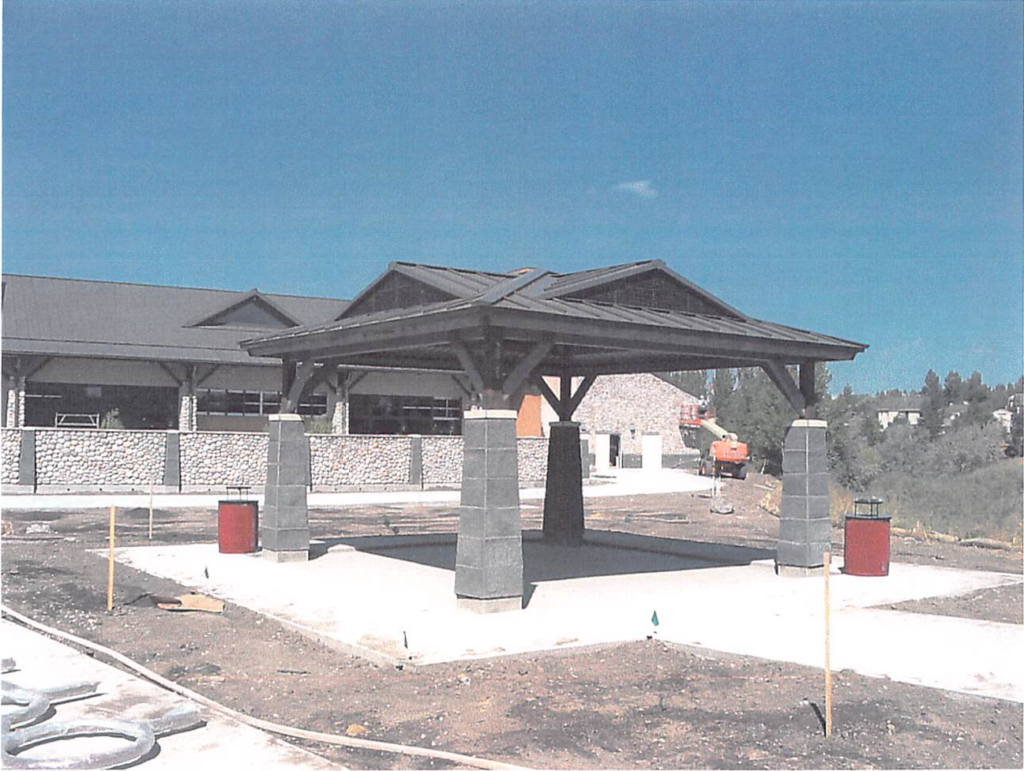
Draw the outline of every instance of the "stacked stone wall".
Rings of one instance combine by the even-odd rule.
[[[35,429],[35,478],[37,486],[109,489],[147,489],[150,484],[162,486],[166,481],[167,432],[82,429]],[[315,488],[338,489],[411,485],[413,441],[409,436],[349,435],[314,434],[309,436],[311,482]],[[268,436],[262,433],[201,431],[178,433],[180,484],[182,491],[221,490],[230,485],[246,485],[257,490],[266,483]],[[464,439],[460,436],[422,436],[422,482],[425,487],[461,485]],[[519,481],[526,483],[542,483],[547,473],[547,438],[518,438]],[[2,484],[18,485],[22,430],[2,429]]]
[[[309,436],[311,459],[312,482],[314,486],[339,487],[390,485],[404,485],[409,483],[411,441],[408,436],[342,435],[315,434]]]
[[[518,439],[518,469],[520,482],[542,482],[546,479],[548,446],[548,439],[544,438],[523,437]]]
[[[35,429],[35,473],[37,486],[64,486],[129,487],[145,489],[151,484],[161,485],[163,477],[166,437],[165,432],[91,429],[41,429]]]
[[[461,479],[463,456],[463,440],[461,436],[423,436],[422,443],[423,480],[424,486],[439,485],[460,485]]]
[[[228,485],[247,485],[253,487],[265,485],[268,448],[268,436],[262,433],[228,432],[205,432],[184,432],[180,434],[180,455],[181,485],[183,489],[202,487],[221,489]]]
[[[17,429],[1,429],[0,434],[0,483],[7,485],[19,484],[19,464],[22,432]]]
[[[685,450],[679,427],[680,408],[684,404],[696,404],[697,398],[651,374],[630,374],[626,375],[607,375],[598,377],[574,413],[573,420],[581,422],[581,434],[590,436],[593,448],[593,434],[597,432],[618,433],[621,438],[621,453],[626,454],[641,454],[642,435],[646,432],[661,433],[663,454],[681,454]]]

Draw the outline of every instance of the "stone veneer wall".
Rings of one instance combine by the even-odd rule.
[[[268,448],[268,435],[263,433],[229,432],[203,432],[184,432],[179,435],[180,449],[181,487],[186,490],[198,487],[222,489],[227,485],[239,484],[255,487],[265,485]]]
[[[7,485],[19,484],[19,463],[21,447],[21,431],[17,429],[5,429],[0,430],[0,483]]]
[[[65,486],[130,487],[145,489],[151,484],[161,485],[163,478],[166,437],[166,432],[93,429],[41,429],[35,429],[35,467],[37,487],[48,486]]]
[[[411,439],[407,436],[344,435],[314,434],[309,436],[311,460],[312,480],[314,487],[344,487],[370,485],[407,485],[410,480],[409,474],[411,451]]]
[[[684,449],[679,428],[680,407],[684,404],[695,404],[699,400],[651,374],[630,374],[626,375],[605,375],[598,377],[574,413],[573,420],[581,422],[581,434],[589,436],[593,448],[593,433],[598,432],[618,433],[621,438],[621,454],[640,454],[643,432],[656,432],[662,434],[663,454],[681,454]]]
[[[518,441],[518,468],[520,482],[542,482],[546,479],[548,446],[548,438],[520,437]]]
[[[163,485],[167,432],[81,429],[36,429],[36,485],[146,490],[150,484]],[[412,440],[409,436],[347,435],[314,434],[309,436],[312,485],[319,489],[402,486],[411,483]],[[248,485],[257,490],[265,484],[268,437],[263,433],[199,431],[178,433],[181,490],[186,491],[208,490],[222,491],[228,485]],[[422,482],[425,487],[461,485],[463,446],[462,436],[422,436]],[[541,483],[546,476],[547,438],[519,438],[518,443],[519,476],[520,482]],[[22,432],[17,429],[2,429],[2,482],[6,485],[18,484]]]
[[[423,482],[425,486],[440,485],[459,485],[461,481],[463,458],[463,440],[461,436],[423,436],[422,443],[422,456]]]

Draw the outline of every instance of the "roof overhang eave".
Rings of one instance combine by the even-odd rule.
[[[487,306],[469,306],[401,317],[381,319],[362,324],[287,334],[242,342],[250,356],[302,359],[336,357],[409,349],[416,346],[443,343],[454,337],[470,336],[487,326],[501,328],[507,337],[529,340],[551,339],[556,343],[603,349],[609,352],[649,353],[668,356],[714,355],[735,360],[750,361],[752,367],[765,360],[793,363],[812,360],[827,361],[851,360],[867,347],[861,344],[838,340],[816,341],[777,339],[735,333],[694,330],[566,316],[558,314]]]

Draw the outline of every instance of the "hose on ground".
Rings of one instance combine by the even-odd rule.
[[[336,735],[291,727],[246,715],[189,689],[152,671],[114,650],[80,637],[49,627],[5,606],[0,604],[2,614],[26,626],[58,639],[73,643],[114,660],[148,680],[168,690],[199,704],[226,715],[237,721],[270,733],[338,746],[443,760],[482,769],[498,771],[530,771],[523,767],[446,751]]]

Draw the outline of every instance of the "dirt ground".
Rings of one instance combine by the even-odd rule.
[[[1017,703],[964,695],[839,672],[834,676],[834,736],[825,740],[821,721],[822,673],[817,669],[666,645],[652,641],[400,670],[381,666],[328,649],[244,608],[229,604],[222,615],[168,613],[153,606],[149,596],[183,593],[175,583],[119,566],[114,613],[105,613],[106,562],[87,550],[106,545],[105,511],[3,513],[14,529],[2,544],[3,602],[44,623],[115,648],[160,673],[244,713],[299,727],[448,750],[542,768],[1021,768],[1023,707]],[[731,515],[710,514],[708,499],[693,494],[587,499],[588,527],[690,539],[773,547],[778,521],[757,509],[765,480],[753,476],[728,485],[726,496],[736,509]],[[313,537],[455,531],[455,507],[376,506],[310,513]],[[1021,554],[899,538],[893,560],[1021,573]],[[891,606],[901,609],[1021,623],[1021,593],[1019,587]],[[157,511],[155,543],[213,541],[217,519],[212,511]],[[317,754],[356,768],[442,767],[422,759],[302,743]],[[146,544],[146,510],[121,511],[117,531],[125,546]],[[522,508],[525,528],[540,527],[540,509],[533,503]],[[27,535],[28,526],[49,531]]]

